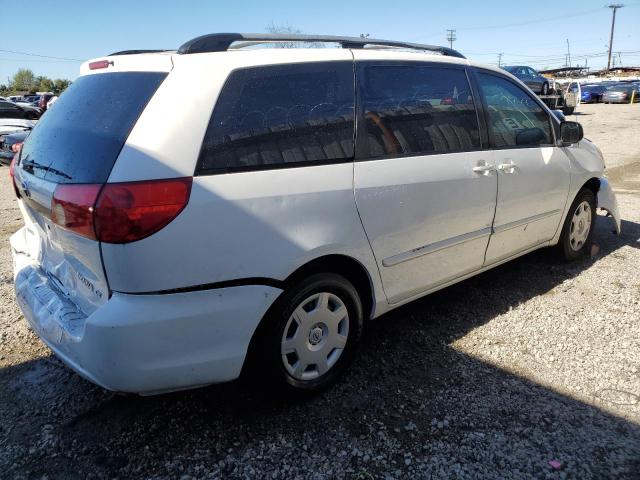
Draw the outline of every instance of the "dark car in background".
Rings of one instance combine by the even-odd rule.
[[[597,103],[602,102],[602,98],[607,89],[607,87],[603,85],[593,84],[595,85],[581,85],[581,103]]]
[[[41,116],[42,112],[39,108],[19,105],[9,101],[0,101],[0,119],[12,119],[33,120],[37,120]]]
[[[537,71],[530,67],[526,66],[504,66],[502,68],[516,77],[531,89],[535,94],[547,95],[549,92],[549,80],[545,77],[539,74]]]
[[[603,103],[631,103],[631,102],[635,103],[640,102],[640,88],[634,84],[627,83],[623,84],[620,84],[609,87],[604,93],[602,99]]]
[[[26,130],[6,135],[0,135],[0,163],[4,165],[9,165],[16,153],[15,147],[23,143],[31,131],[30,129],[24,129]]]

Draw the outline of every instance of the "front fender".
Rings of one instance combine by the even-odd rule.
[[[619,215],[617,201],[615,195],[607,178],[605,177],[600,177],[600,187],[597,196],[597,202],[598,208],[605,210],[614,220],[617,235],[620,235],[621,231],[621,220]]]

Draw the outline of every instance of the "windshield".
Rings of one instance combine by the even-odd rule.
[[[149,72],[117,72],[83,76],[77,79],[60,97],[55,106],[43,116],[25,142],[21,154],[21,167],[35,176],[57,183],[105,183],[125,141],[145,106],[165,77],[167,73]]]

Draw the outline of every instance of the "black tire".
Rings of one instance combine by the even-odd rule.
[[[592,190],[583,188],[578,194],[574,200],[567,214],[561,235],[558,245],[565,259],[569,261],[573,261],[589,255],[591,247],[593,234],[597,217],[596,212],[596,198]],[[587,202],[591,210],[591,220],[588,234],[586,238],[579,248],[575,248],[579,245],[572,245],[571,237],[573,220],[578,208],[584,203],[582,202]]]
[[[563,107],[562,110],[563,114],[566,116],[570,115],[574,113],[575,107]]]
[[[317,273],[306,278],[285,290],[270,309],[263,321],[250,348],[249,357],[248,376],[259,384],[270,389],[274,387],[281,393],[298,395],[319,392],[336,382],[351,362],[361,336],[363,323],[363,313],[362,304],[356,289],[345,277],[331,273]],[[307,380],[296,379],[287,369],[281,351],[285,329],[293,312],[310,297],[321,292],[326,292],[336,296],[343,302],[349,316],[343,320],[348,322],[348,331],[346,344],[336,362],[323,374],[315,378]]]

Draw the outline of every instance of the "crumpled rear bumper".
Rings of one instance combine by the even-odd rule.
[[[621,219],[619,213],[616,197],[610,184],[606,177],[600,177],[600,188],[598,192],[597,199],[598,208],[603,209],[613,218],[617,234],[621,234]]]
[[[282,290],[262,285],[251,285],[167,294],[134,295],[114,292],[106,303],[89,315],[85,314],[59,290],[50,276],[40,268],[38,262],[25,253],[24,237],[19,230],[11,239],[14,267],[16,299],[27,321],[35,332],[63,362],[85,378],[109,390],[149,394],[165,392],[232,380],[240,375],[251,338],[262,317]]]

